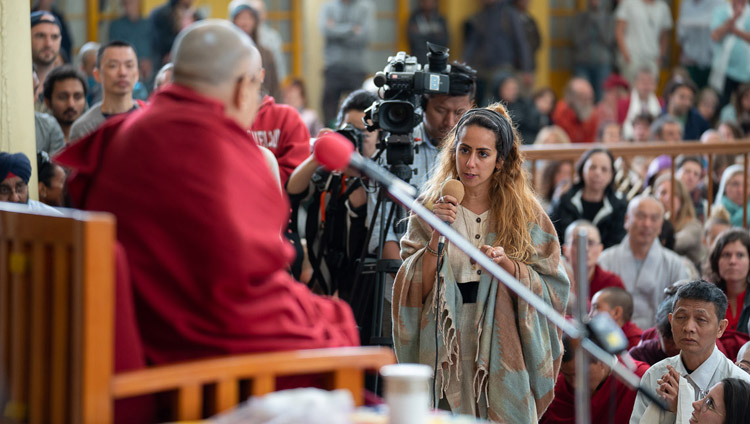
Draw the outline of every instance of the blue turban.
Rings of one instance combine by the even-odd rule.
[[[8,176],[11,173],[19,177],[28,185],[32,170],[30,160],[22,153],[9,154],[11,153],[0,152],[0,181],[5,180]]]

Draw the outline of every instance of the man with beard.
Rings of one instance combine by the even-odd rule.
[[[31,13],[31,36],[32,58],[33,62],[36,66],[36,70],[40,81],[44,81],[47,75],[54,67],[54,63],[60,53],[61,37],[60,25],[56,18],[49,12],[41,11]]]
[[[51,71],[44,83],[44,90],[43,92],[45,104],[50,110],[60,127],[64,135],[65,142],[69,143],[69,136],[72,125],[84,111],[86,104],[86,98],[88,91],[85,75],[80,71],[71,65],[65,65]]]
[[[134,48],[128,43],[121,41],[113,41],[99,48],[94,76],[102,86],[102,101],[94,105],[84,114],[73,123],[69,136],[70,141],[74,141],[92,132],[109,118],[115,115],[129,112],[140,107],[139,103],[133,100],[133,89],[139,77],[137,56]]]
[[[675,118],[682,126],[683,140],[695,141],[699,140],[703,133],[710,128],[709,124],[700,114],[694,106],[694,100],[697,90],[696,86],[692,82],[677,76],[668,86],[667,91],[667,98],[666,113]]]
[[[574,78],[569,81],[565,93],[565,98],[558,103],[553,113],[552,118],[556,125],[562,127],[569,136],[572,142],[577,143],[585,142],[586,143],[594,142],[596,138],[599,123],[599,119],[594,106],[594,92],[592,86],[586,79],[580,78]]]
[[[35,122],[35,134],[36,148],[37,152],[43,151],[49,154],[54,154],[65,146],[65,142],[64,135],[59,125],[56,121],[54,117],[47,113],[36,111],[34,112]],[[41,84],[34,66],[32,73],[33,85],[33,95],[35,100],[40,97],[40,90]]]

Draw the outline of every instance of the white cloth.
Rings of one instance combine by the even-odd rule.
[[[687,373],[680,355],[667,358],[653,365],[642,377],[641,384],[653,391],[658,387],[657,379],[668,372],[667,365],[671,366],[684,378],[680,378],[680,391],[678,401],[678,414],[662,411],[650,403],[642,393],[637,394],[629,424],[647,423],[654,424],[687,423],[692,411],[691,403],[698,399],[702,399],[713,386],[725,378],[738,378],[750,383],[750,375],[732,363],[716,346],[707,360],[691,373]],[[656,411],[649,412],[649,416],[659,418],[646,421],[646,411],[650,408]],[[689,393],[683,393],[683,382],[689,386]],[[678,416],[683,420],[679,421]]]
[[[660,245],[658,238],[655,239],[643,264],[639,268],[630,248],[629,234],[620,243],[605,250],[601,255],[598,262],[601,267],[620,276],[626,289],[633,295],[634,305],[634,311],[632,320],[639,328],[649,328],[654,326],[656,310],[664,297],[664,289],[676,281],[689,278],[690,274],[682,257]]]
[[[641,100],[636,90],[634,88],[630,97],[630,101],[626,117],[623,123],[623,135],[624,139],[628,140],[632,139],[634,135],[633,122],[636,117],[645,111],[646,111],[654,118],[655,118],[661,115],[662,111],[661,105],[657,97],[654,93],[650,94],[645,104]]]

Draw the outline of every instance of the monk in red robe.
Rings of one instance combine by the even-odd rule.
[[[256,143],[247,132],[258,110],[263,72],[258,51],[247,36],[229,23],[208,20],[195,24],[179,35],[173,48],[174,83],[156,93],[150,106],[126,115],[111,118],[100,130],[74,144],[58,156],[56,161],[73,170],[69,187],[71,198],[82,209],[111,212],[117,217],[117,237],[127,253],[133,289],[136,316],[148,362],[159,364],[223,354],[357,345],[359,340],[352,312],[344,302],[314,295],[285,271],[294,250],[280,235],[288,220],[289,205],[272,176]]]
[[[607,312],[622,329],[629,343],[628,349],[637,346],[640,342],[643,331],[631,321],[633,310],[633,297],[625,290],[618,287],[607,287],[595,293],[591,300],[590,316],[594,316],[599,313],[603,312]]]
[[[631,389],[615,377],[607,365],[591,358],[588,369],[590,396],[590,416],[593,422],[602,422],[618,424],[628,424],[637,392]],[[576,374],[574,354],[567,336],[563,336],[563,343],[565,350],[562,361],[561,370],[555,386],[555,397],[540,421],[540,424],[575,424],[575,382]],[[636,373],[640,378],[650,366],[636,360]]]

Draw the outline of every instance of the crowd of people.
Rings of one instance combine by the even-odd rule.
[[[57,215],[63,207],[111,212],[117,217],[118,285],[131,292],[132,316],[118,310],[118,333],[137,334],[115,360],[120,369],[230,353],[371,344],[374,297],[384,296],[384,327],[400,361],[437,365],[433,397],[438,407],[501,422],[574,422],[575,368],[570,340],[541,315],[453,245],[438,245],[439,233],[408,211],[385,200],[375,184],[357,171],[330,172],[311,155],[314,139],[336,132],[348,139],[360,154],[387,168],[396,152],[414,157],[398,174],[418,190],[422,203],[559,313],[569,313],[580,276],[590,283],[590,317],[607,312],[626,334],[634,372],[670,406],[664,412],[616,379],[607,364],[591,360],[588,371],[593,417],[608,417],[608,423],[671,422],[691,416],[698,422],[740,423],[748,413],[750,390],[750,239],[745,168],[733,155],[701,156],[657,157],[615,158],[606,145],[623,141],[724,142],[743,138],[750,129],[750,7],[745,0],[682,0],[676,23],[663,0],[591,1],[576,18],[574,72],[560,101],[549,87],[533,92],[534,54],[542,41],[526,1],[486,0],[465,25],[464,62],[450,62],[448,93],[421,95],[416,109],[420,118],[405,149],[380,143],[388,134],[366,125],[365,111],[381,98],[364,83],[369,71],[349,59],[372,41],[374,8],[367,0],[333,0],[322,6],[319,23],[325,42],[323,120],[308,103],[304,80],[288,78],[280,36],[267,25],[263,0],[233,0],[224,20],[203,20],[190,0],[170,0],[143,18],[138,0],[123,0],[124,17],[112,22],[107,43],[86,42],[71,65],[70,37],[62,16],[48,0],[36,3],[31,22],[39,202],[28,198],[32,159],[20,153],[0,152],[0,199]],[[411,52],[424,64],[427,42],[449,44],[447,25],[433,0],[422,0],[407,24]],[[573,163],[549,160],[531,176],[522,145],[601,142]],[[662,94],[657,92],[659,73],[673,29],[683,53]],[[382,294],[364,264],[375,257],[399,264],[385,271]],[[117,417],[149,421],[149,408],[120,408]],[[445,181],[459,179],[466,193],[461,199],[441,193]],[[579,269],[577,236],[586,229],[586,269]]]

